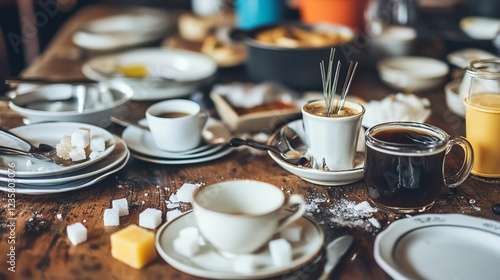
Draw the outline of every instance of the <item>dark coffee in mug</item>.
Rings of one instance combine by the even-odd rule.
[[[177,111],[173,111],[169,112],[163,112],[159,113],[156,115],[157,117],[166,118],[177,118],[187,116],[191,115],[190,114],[185,112]]]
[[[455,187],[459,176],[462,182],[469,173],[470,169],[461,170],[455,177],[445,177],[444,172],[445,157],[452,145],[457,144],[463,147],[467,154],[465,161],[467,168],[471,165],[472,151],[467,141],[461,137],[451,137],[438,128],[426,124],[407,122],[397,122],[377,125],[367,130],[365,137],[366,141],[365,167],[365,184],[370,200],[377,206],[383,209],[395,212],[406,213],[422,212],[431,207],[437,199],[443,186]]]

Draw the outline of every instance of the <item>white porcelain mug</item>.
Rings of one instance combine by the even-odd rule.
[[[273,235],[279,232],[287,226],[302,217],[305,212],[305,202],[302,196],[295,194],[287,197],[279,187],[263,182],[251,180],[233,180],[202,186],[193,193],[193,204],[194,214],[198,228],[204,237],[220,252],[225,255],[248,254],[254,252],[266,245]],[[301,206],[292,214],[286,210],[291,205]]]
[[[147,122],[155,143],[158,147],[163,150],[176,152],[189,150],[198,146],[201,140],[201,132],[208,117],[206,113],[201,111],[200,105],[194,101],[181,99],[173,99],[156,103],[150,106],[146,111],[146,116]]]
[[[302,113],[308,148],[308,152],[312,157],[316,167],[325,170],[345,170],[353,168],[355,159],[358,140],[362,122],[362,118],[365,112],[365,108],[360,104],[350,101],[346,101],[343,108],[352,112],[348,115],[342,116],[323,116],[325,100],[319,100],[307,103],[302,108]]]

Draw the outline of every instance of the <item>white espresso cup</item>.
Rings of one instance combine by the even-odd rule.
[[[193,195],[193,206],[196,222],[201,233],[214,247],[218,251],[224,255],[248,254],[256,251],[266,245],[274,235],[295,221],[302,217],[305,212],[305,202],[302,196],[295,194],[287,197],[281,189],[271,184],[263,182],[250,180],[233,180],[200,187]],[[292,214],[285,209],[292,205],[299,205],[298,210]]]
[[[358,140],[362,123],[362,118],[365,112],[365,108],[361,105],[357,103],[346,100],[343,109],[351,112],[346,115],[340,114],[332,116],[324,116],[324,99],[307,103],[302,108],[302,112],[307,145],[308,145],[308,152],[312,157],[316,167],[321,169],[334,171],[352,169],[354,164]]]
[[[174,99],[159,102],[152,105],[146,110],[146,116],[147,122],[155,143],[158,147],[163,150],[176,152],[189,150],[199,146],[201,139],[201,132],[208,116],[207,114],[201,111],[200,105],[193,101],[181,99]]]

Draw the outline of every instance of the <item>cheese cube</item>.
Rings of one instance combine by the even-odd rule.
[[[121,261],[134,268],[139,269],[143,267],[157,257],[155,246],[155,233],[136,225],[130,225],[127,227],[110,235],[111,243],[111,253],[114,258]]]

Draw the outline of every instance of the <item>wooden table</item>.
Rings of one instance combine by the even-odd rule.
[[[343,217],[340,211],[347,203],[357,204],[368,200],[362,181],[345,186],[329,187],[309,183],[279,167],[267,154],[241,150],[210,162],[185,165],[163,165],[148,163],[132,158],[124,169],[93,186],[70,192],[43,196],[15,195],[15,206],[8,202],[8,193],[0,193],[0,237],[0,279],[199,279],[177,270],[160,258],[142,269],[136,270],[112,258],[110,251],[110,234],[128,225],[138,223],[138,213],[147,208],[161,209],[164,218],[167,210],[165,201],[185,183],[209,184],[231,179],[253,179],[272,183],[282,188],[286,194],[297,193],[305,197],[309,205],[307,213],[320,224],[325,234],[325,243],[346,233],[354,235],[355,242],[334,272],[333,279],[391,279],[376,262],[373,255],[374,241],[378,233],[384,230],[392,221],[406,217],[380,211],[364,218]],[[80,66],[90,55],[85,55],[71,43],[71,33],[90,19],[111,14],[115,11],[113,7],[101,6],[83,9],[63,27],[40,59],[24,71],[25,76],[40,76],[81,78]],[[493,180],[470,176],[462,185],[453,190],[443,189],[442,194],[435,205],[428,213],[457,213],[500,221],[500,217],[492,212],[492,206],[500,201],[500,180]],[[427,122],[441,128],[452,135],[464,135],[464,120],[447,109],[442,87],[434,91],[418,94],[431,100],[432,115]],[[366,100],[380,99],[395,91],[381,84],[374,74],[367,71],[357,74],[350,93]],[[111,207],[111,200],[124,197],[131,203],[130,215],[119,218],[121,225],[117,227],[103,227],[103,210]],[[76,246],[71,244],[66,235],[66,226],[80,221],[88,228],[88,241]],[[322,268],[322,261],[306,265],[287,275],[300,279],[316,279]],[[22,119],[2,103],[0,109],[0,125],[11,128],[22,124]],[[223,83],[242,79],[244,75],[243,67],[230,69],[221,69],[216,82]],[[133,113],[130,119],[141,119],[149,102],[130,102]],[[15,254],[15,272],[9,271],[8,254],[12,250]],[[448,162],[451,167],[461,159],[459,153],[451,153]],[[373,216],[381,224],[380,229],[366,220]],[[7,239],[13,236],[16,244],[8,244]],[[183,212],[189,210],[191,206],[187,204],[182,207]],[[121,130],[111,127],[112,132],[119,134]],[[12,232],[9,226],[11,221],[15,221]]]

